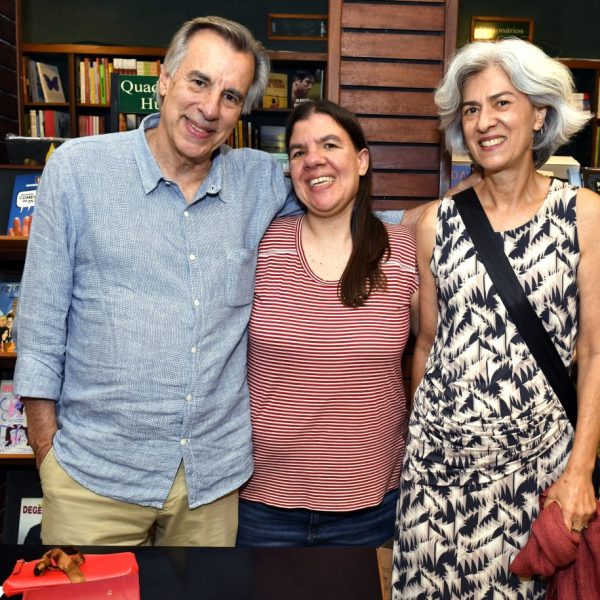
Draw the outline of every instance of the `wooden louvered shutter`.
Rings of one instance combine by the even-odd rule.
[[[457,0],[439,1],[420,0],[408,2],[366,2],[329,0],[328,98],[341,104],[357,115],[365,130],[371,149],[374,171],[373,197],[376,209],[407,208],[437,197],[448,188],[449,159],[441,150],[439,124],[432,95],[442,75],[444,63],[454,50],[456,41]]]

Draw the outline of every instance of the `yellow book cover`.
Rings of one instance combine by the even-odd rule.
[[[268,83],[263,100],[263,108],[270,109],[283,109],[288,108],[288,75],[285,73],[272,73],[269,74]]]

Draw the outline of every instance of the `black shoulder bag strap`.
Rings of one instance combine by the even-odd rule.
[[[475,249],[509,314],[532,354],[563,406],[569,420],[575,430],[577,417],[577,396],[575,387],[565,366],[551,338],[527,297],[505,253],[501,237],[494,232],[473,187],[453,196],[457,209],[473,242]],[[597,459],[593,475],[593,482],[597,496],[600,492],[600,459]]]
[[[477,253],[492,281],[509,314],[551,386],[561,402],[572,426],[575,430],[577,415],[577,397],[575,387],[565,366],[551,338],[528,299],[504,251],[501,237],[493,230],[477,196],[472,187],[454,196],[456,207],[472,240]]]

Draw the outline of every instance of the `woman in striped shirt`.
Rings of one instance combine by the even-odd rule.
[[[324,100],[300,104],[292,113],[286,131],[291,177],[296,193],[306,207],[306,214],[278,219],[271,226],[260,244],[253,311],[249,329],[248,379],[250,387],[255,469],[253,478],[241,489],[238,546],[379,545],[392,537],[407,419],[407,409],[401,365],[402,354],[409,334],[410,316],[418,285],[414,236],[404,225],[385,225],[372,214],[370,200],[372,173],[369,152],[363,130],[354,116],[336,104]]]

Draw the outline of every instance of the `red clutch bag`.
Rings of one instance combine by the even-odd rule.
[[[109,597],[113,600],[139,600],[139,572],[135,554],[128,552],[96,555],[79,553],[68,554],[58,547],[47,552],[40,560],[27,562],[18,560],[11,574],[2,585],[3,591],[8,597],[23,593],[23,600],[63,600],[67,598],[74,600],[104,600]]]

